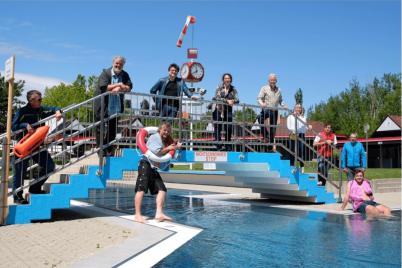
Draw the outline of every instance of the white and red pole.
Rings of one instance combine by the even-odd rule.
[[[185,35],[190,24],[194,24],[196,22],[196,18],[193,16],[187,16],[185,24],[181,32],[176,45],[178,46],[176,47],[181,47],[182,45],[183,39]]]

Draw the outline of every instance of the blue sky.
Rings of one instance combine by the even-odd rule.
[[[197,85],[208,89],[207,99],[211,97],[224,72],[231,72],[234,79],[233,83],[238,89],[241,102],[256,104],[256,97],[260,89],[267,81],[267,75],[272,72],[278,74],[278,84],[282,89],[285,102],[292,106],[297,88],[303,88],[305,107],[324,101],[348,87],[351,80],[355,79],[365,84],[389,72],[401,72],[401,5],[399,0],[355,1],[196,1],[42,1],[0,1],[2,15],[0,19],[0,61],[2,65],[10,55],[17,54],[16,72],[23,78],[29,80],[30,87],[38,87],[42,84],[52,85],[61,81],[72,82],[77,74],[90,75],[99,75],[102,69],[110,66],[113,55],[124,55],[127,59],[126,69],[134,81],[134,91],[147,93],[157,79],[167,74],[167,66],[174,61],[180,65],[186,61],[186,49],[191,46],[192,25],[185,37],[182,48],[176,48],[176,42],[187,15],[194,15],[197,19],[194,29],[194,46],[199,49],[199,61],[205,66],[205,79]]]

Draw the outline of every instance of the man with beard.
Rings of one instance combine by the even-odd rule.
[[[141,206],[144,195],[149,190],[152,195],[156,195],[156,210],[155,219],[159,221],[172,220],[172,219],[163,213],[163,208],[167,190],[157,169],[166,170],[169,168],[169,162],[161,163],[157,163],[148,159],[148,158],[144,156],[139,162],[138,171],[138,175],[135,188],[136,195],[135,196],[135,221],[142,223],[147,222],[141,213]],[[157,156],[162,156],[168,153],[172,150],[176,150],[181,148],[181,143],[175,143],[171,135],[171,125],[167,122],[163,122],[159,127],[158,132],[150,136],[147,142],[148,149]]]
[[[97,133],[96,137],[97,145],[99,148],[101,139],[103,139],[103,144],[105,145],[114,140],[116,136],[117,124],[118,116],[112,116],[123,112],[124,108],[124,95],[123,93],[131,91],[133,86],[128,73],[123,70],[126,61],[124,57],[120,56],[114,56],[112,63],[112,67],[103,70],[98,80],[98,84],[95,91],[95,97],[106,92],[112,92],[113,94],[104,97],[104,107],[103,109],[105,122],[107,126],[105,129],[103,137],[100,137],[100,127],[97,128]],[[95,116],[97,121],[99,121],[101,117],[101,98],[97,98],[95,102]],[[113,149],[111,145],[104,149],[104,155],[113,155]]]

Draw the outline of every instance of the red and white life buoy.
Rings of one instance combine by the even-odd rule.
[[[148,135],[154,134],[158,132],[158,127],[147,127],[143,128],[138,131],[136,139],[137,145],[141,152],[145,156],[150,160],[154,161],[155,162],[161,163],[170,161],[174,156],[175,154],[175,150],[172,150],[168,153],[163,156],[158,156],[149,150],[146,144],[145,139]]]

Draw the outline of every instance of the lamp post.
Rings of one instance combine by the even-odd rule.
[[[366,168],[368,168],[368,132],[370,128],[370,126],[367,122],[364,126],[364,130],[366,142]]]

